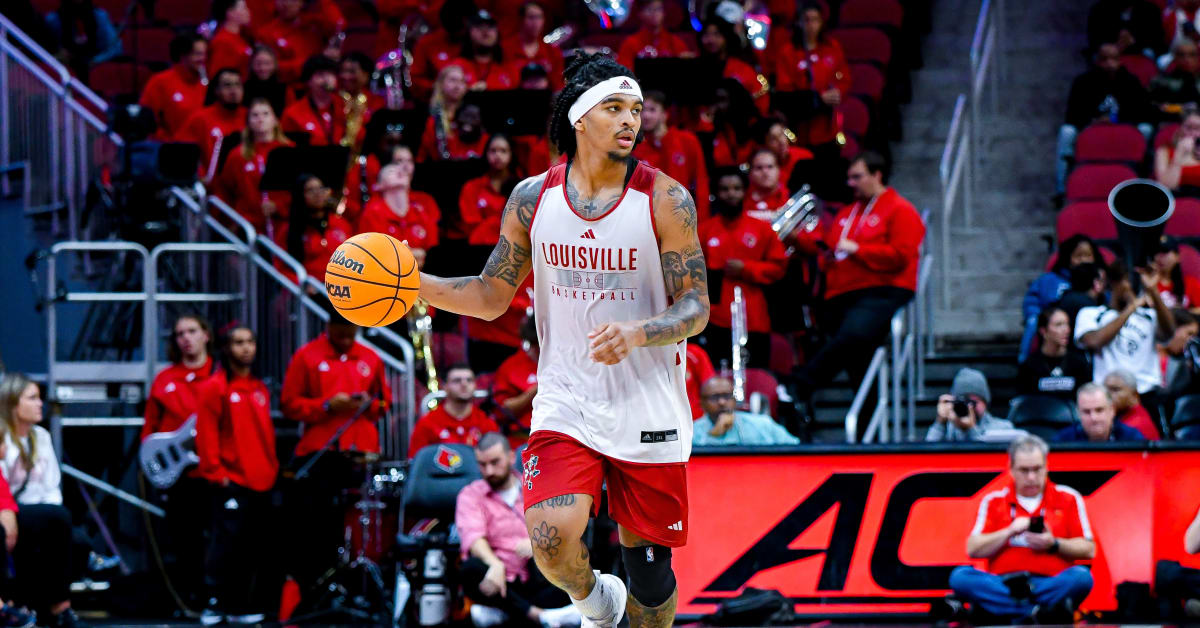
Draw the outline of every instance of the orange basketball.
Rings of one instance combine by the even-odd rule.
[[[420,278],[414,256],[405,244],[384,233],[369,232],[352,236],[337,248],[327,264],[325,279],[328,298],[340,314],[357,325],[368,327],[385,326],[403,317],[415,303],[420,285]]]

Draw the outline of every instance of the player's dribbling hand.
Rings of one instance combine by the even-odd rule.
[[[590,342],[590,356],[593,361],[608,365],[614,365],[620,362],[628,356],[632,349],[639,345],[637,340],[640,329],[629,323],[608,323],[597,326],[588,335]]]

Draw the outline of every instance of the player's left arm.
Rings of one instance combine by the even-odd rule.
[[[603,364],[615,364],[623,360],[634,347],[670,345],[699,333],[708,322],[710,305],[708,290],[706,264],[697,233],[698,222],[696,205],[686,188],[666,175],[659,174],[655,183],[653,210],[658,231],[661,265],[667,293],[674,300],[666,310],[648,319],[599,325],[589,334],[592,359]]]

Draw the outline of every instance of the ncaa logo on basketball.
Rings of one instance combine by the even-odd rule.
[[[364,269],[364,264],[361,262],[348,257],[340,249],[335,251],[330,260],[330,264],[341,266],[349,270],[361,275]]]
[[[330,297],[349,299],[351,298],[351,290],[349,285],[339,285],[328,283],[326,283],[327,291]]]

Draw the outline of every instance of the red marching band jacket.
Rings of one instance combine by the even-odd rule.
[[[275,450],[275,435],[270,413],[270,394],[264,383],[253,376],[229,376],[222,370],[211,377],[201,388],[201,408],[197,431],[197,452],[200,457],[200,475],[210,482],[222,484],[226,481],[257,491],[268,491],[274,484],[279,468]]]

